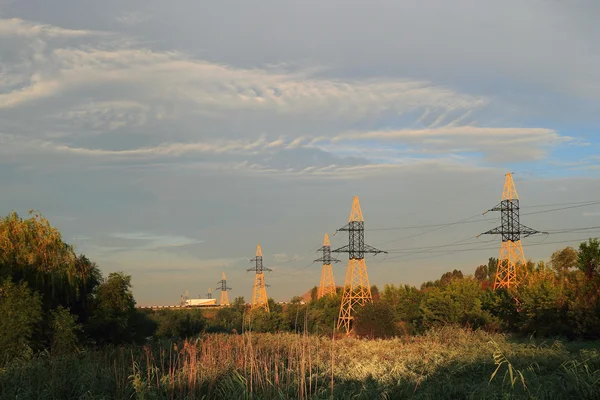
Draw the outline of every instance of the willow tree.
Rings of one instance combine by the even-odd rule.
[[[33,290],[39,293],[42,297],[44,309],[53,308],[59,305],[69,305],[84,301],[92,286],[96,285],[100,278],[97,266],[85,258],[77,257],[72,246],[64,242],[59,231],[50,225],[49,221],[39,213],[30,211],[28,219],[22,219],[14,211],[6,217],[0,219],[0,278],[9,278],[16,282],[23,281]]]

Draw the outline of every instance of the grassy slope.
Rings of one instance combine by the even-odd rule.
[[[573,399],[600,398],[600,342],[563,344],[559,342],[539,343],[517,342],[503,336],[446,328],[423,336],[371,341],[346,338],[333,341],[326,338],[296,336],[292,334],[208,335],[197,341],[175,344],[158,344],[144,348],[112,349],[51,360],[41,357],[31,361],[14,364],[0,374],[0,397],[14,399],[125,398],[249,398],[248,393],[253,392],[255,399],[302,398],[331,399],[331,374],[333,366],[334,398],[412,398],[421,399],[500,398]],[[503,362],[491,383],[490,378],[497,366],[494,361]],[[511,384],[510,368],[514,378]]]

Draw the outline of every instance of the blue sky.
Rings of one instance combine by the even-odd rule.
[[[366,220],[367,242],[384,249],[410,251],[408,256],[367,259],[371,283],[419,284],[457,267],[468,273],[498,251],[474,235],[493,227],[495,215],[437,230],[395,228],[452,222],[476,215],[499,202],[505,172],[512,171],[524,206],[600,200],[600,29],[595,20],[600,8],[595,1],[473,1],[307,1],[291,4],[275,1],[239,2],[158,1],[0,0],[0,215],[38,209],[60,228],[66,240],[99,264],[104,273],[121,270],[131,274],[139,304],[175,303],[182,292],[206,293],[226,271],[234,296],[250,297],[253,278],[245,271],[258,243],[262,244],[266,265],[274,270],[267,278],[270,296],[283,301],[318,284],[320,266],[311,263],[326,231],[330,236],[347,221],[353,195],[359,195]],[[543,230],[600,226],[600,206],[592,206],[524,217],[523,224]],[[547,260],[553,251],[586,237],[572,233],[526,239],[525,254],[535,260]],[[469,250],[446,255],[423,254],[423,246],[446,246],[459,238]],[[345,265],[341,263],[334,267],[336,282],[342,285]],[[332,246],[344,245],[344,237],[336,234]]]

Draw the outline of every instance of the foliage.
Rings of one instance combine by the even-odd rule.
[[[131,289],[131,276],[120,273],[110,273],[108,277],[98,287],[96,293],[96,305],[90,323],[90,329],[92,336],[98,344],[115,343],[127,343],[135,340],[137,335],[133,328],[136,318],[135,301]]]
[[[382,302],[369,303],[360,308],[356,314],[354,322],[354,331],[359,337],[374,338],[390,338],[396,336],[397,333],[396,322],[393,309],[388,303]]]
[[[11,364],[0,376],[1,398],[120,399],[142,398],[161,399],[221,399],[225,398],[284,399],[412,398],[419,399],[496,398],[527,399],[581,398],[592,399],[600,397],[600,343],[553,343],[519,342],[501,335],[446,327],[430,331],[426,335],[371,341],[350,338],[334,339],[326,337],[285,334],[206,335],[198,339],[172,342],[164,341],[145,346],[119,347],[109,346],[101,350],[57,358],[37,357],[30,362]]]
[[[15,284],[10,279],[5,279],[0,285],[0,366],[8,362],[17,357],[25,357],[32,354],[35,344],[32,339],[38,325],[42,319],[42,310],[40,297],[29,289],[25,283]]]
[[[51,336],[50,347],[53,355],[59,355],[69,353],[77,350],[79,341],[78,336],[81,330],[81,325],[77,323],[76,316],[70,313],[69,310],[60,306],[51,312],[51,321],[50,325],[51,331]]]
[[[158,338],[175,339],[181,339],[190,338],[196,336],[203,331],[207,324],[206,320],[202,314],[202,310],[198,309],[192,309],[188,310],[159,310],[149,315],[150,319],[156,323],[156,331],[154,335]]]
[[[491,321],[492,317],[489,313],[482,309],[482,303],[480,299],[481,291],[478,281],[472,278],[467,278],[463,279],[457,278],[449,281],[445,287],[435,287],[428,290],[420,308],[422,314],[423,324],[425,328],[439,327],[450,324],[455,324],[463,326],[468,326],[476,328],[482,327]]]

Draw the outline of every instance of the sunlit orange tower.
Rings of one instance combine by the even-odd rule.
[[[223,306],[228,306],[230,305],[227,291],[233,289],[229,287],[227,287],[227,283],[226,276],[224,272],[222,272],[222,280],[217,283],[221,285],[215,289],[217,290],[221,290],[220,301],[220,305]]]
[[[364,220],[358,197],[354,196],[353,202],[348,224],[337,231],[347,231],[349,234],[349,244],[333,251],[339,253],[343,252],[349,254],[349,258],[337,326],[338,330],[343,327],[348,334],[352,328],[353,315],[356,307],[362,306],[368,302],[372,302],[372,296],[364,257],[365,253],[371,253],[376,254],[385,252],[364,244]]]
[[[269,312],[268,297],[267,297],[265,280],[264,277],[264,271],[272,271],[270,269],[263,267],[263,259],[261,247],[260,245],[257,245],[256,256],[250,261],[255,263],[254,267],[247,270],[248,271],[254,271],[256,272],[254,285],[253,290],[251,309],[255,309],[260,307],[264,308],[266,312]]]
[[[516,286],[526,272],[525,268],[526,262],[522,245],[521,238],[529,236],[540,232],[520,224],[520,209],[518,196],[512,176],[512,173],[507,173],[503,190],[502,201],[497,206],[485,212],[492,211],[501,211],[501,226],[500,226],[482,234],[497,234],[502,235],[502,242],[497,267],[495,281],[493,286],[494,290],[501,288],[510,288]]]
[[[331,256],[331,246],[328,234],[325,233],[323,245],[317,252],[322,252],[322,257],[314,261],[323,263],[322,267],[320,283],[317,293],[317,298],[319,299],[328,295],[336,295],[336,288],[333,275],[331,263],[334,262],[339,262],[339,260]]]

